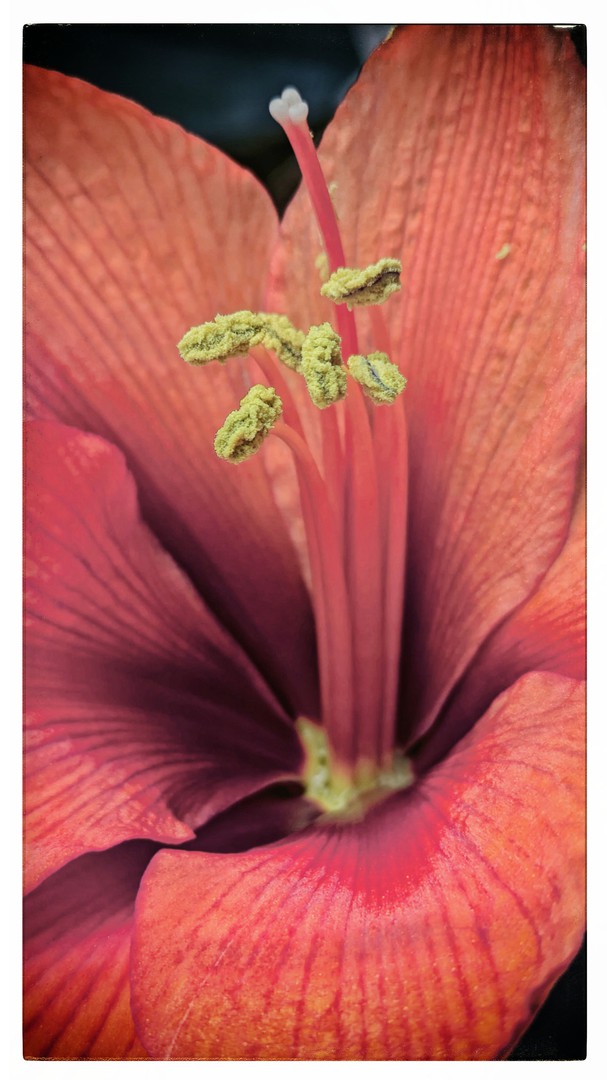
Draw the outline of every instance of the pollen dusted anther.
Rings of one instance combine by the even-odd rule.
[[[335,303],[334,319],[301,331],[283,314],[241,310],[192,328],[177,346],[183,359],[196,366],[253,353],[251,359],[277,388],[254,385],[218,431],[214,444],[217,455],[233,463],[244,462],[258,450],[269,433],[291,453],[297,477],[315,600],[321,702],[318,720],[298,723],[298,733],[307,753],[306,794],[327,812],[351,820],[389,792],[408,786],[412,772],[396,745],[395,716],[398,686],[398,640],[402,619],[402,579],[407,517],[399,510],[406,497],[406,472],[397,466],[391,475],[391,451],[400,458],[406,447],[404,410],[397,405],[387,426],[366,407],[363,392],[374,405],[395,403],[407,382],[385,352],[360,355],[355,315],[351,308],[363,304],[380,304],[400,288],[401,262],[387,257],[364,269],[348,268],[331,195],[307,123],[307,105],[292,86],[270,105],[270,112],[283,127],[298,160],[322,238],[324,253],[309,269],[314,278],[320,269],[325,282],[320,292]],[[389,349],[389,334],[380,312],[374,312],[371,327]],[[322,413],[321,418],[310,418],[297,376],[305,380],[309,399]],[[377,490],[378,481],[403,497],[395,508]],[[392,538],[392,552],[384,551],[386,523]],[[377,659],[369,660],[369,640]],[[277,362],[291,371],[276,370]]]
[[[400,275],[403,267],[399,259],[383,258],[376,263],[362,269],[342,267],[336,270],[321,288],[321,294],[329,298],[336,304],[346,304],[349,310],[356,306],[375,305],[384,303],[388,297],[401,288]]]
[[[245,310],[226,315],[218,314],[214,320],[191,328],[176,346],[183,359],[195,366],[201,366],[214,361],[224,363],[228,358],[247,354],[258,339],[261,328],[261,318]]]
[[[252,456],[259,448],[282,413],[282,403],[274,388],[255,385],[247,393],[241,401],[238,409],[230,413],[215,437],[214,447],[218,456],[234,463],[238,463]]]
[[[305,338],[302,349],[302,365],[301,370],[306,382],[312,401],[318,408],[323,409],[335,403],[345,397],[347,386],[347,375],[342,365],[341,346],[341,339],[328,322],[316,326],[312,326]]]
[[[282,363],[296,372],[300,372],[302,367],[302,350],[306,334],[292,325],[286,316],[275,314],[264,314],[259,316],[263,321],[263,328],[260,343],[274,352]]]
[[[400,287],[401,262],[394,258],[384,258],[363,270],[343,267],[343,249],[332,204],[307,126],[308,106],[294,87],[288,87],[270,105],[270,113],[282,125],[292,144],[310,192],[325,244],[327,264],[336,268],[320,290],[337,305],[345,304],[349,311],[337,307],[336,314],[340,334],[327,322],[310,328],[307,334],[293,326],[285,315],[244,310],[229,315],[219,314],[213,320],[190,329],[178,344],[180,355],[188,363],[199,367],[213,361],[224,363],[231,357],[245,356],[260,344],[272,352],[284,365],[304,377],[312,402],[321,410],[342,401],[347,391],[347,373],[342,361],[342,339],[346,350],[349,372],[375,404],[391,404],[404,388],[407,381],[384,353],[374,353],[366,357],[357,355],[356,327],[350,310],[353,306],[382,303]],[[240,408],[229,415],[214,440],[217,455],[233,462],[241,462],[254,454],[282,411],[282,404],[274,390],[255,386],[242,401]]]
[[[347,365],[351,375],[362,387],[364,392],[376,405],[391,404],[406,387],[406,379],[401,373],[397,366],[391,362],[386,354],[381,352],[374,352],[365,357],[360,355],[352,356],[348,359]]]
[[[178,351],[185,361],[195,366],[201,366],[214,361],[223,363],[230,358],[248,354],[255,346],[263,345],[274,352],[285,365],[296,371],[301,370],[301,351],[305,335],[302,331],[296,329],[285,316],[271,313],[256,313],[246,310],[227,315],[217,315],[214,320],[191,328],[178,343]]]

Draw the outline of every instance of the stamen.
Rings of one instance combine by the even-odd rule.
[[[328,321],[303,333],[283,315],[242,311],[190,329],[178,346],[184,360],[199,365],[252,353],[271,386],[253,386],[218,431],[214,446],[219,456],[238,464],[259,450],[270,429],[292,452],[297,473],[310,562],[318,646],[322,726],[305,720],[297,727],[307,752],[306,792],[332,813],[359,814],[378,796],[411,783],[410,767],[395,754],[395,703],[397,694],[406,521],[406,435],[403,402],[372,417],[363,392],[376,404],[393,403],[407,383],[389,357],[389,338],[381,310],[368,308],[378,352],[359,356],[353,306],[381,304],[400,287],[401,263],[396,259],[383,259],[362,270],[347,267],[335,212],[307,123],[308,109],[297,90],[290,86],[270,106],[270,113],[282,124],[297,157],[322,234],[326,254],[315,263],[325,283],[321,292],[335,303],[336,332]],[[317,424],[304,430],[294,382],[279,369],[281,364],[304,376],[313,403],[323,411]],[[321,431],[322,467],[306,441]],[[326,409],[346,396],[343,408]],[[283,412],[287,422],[275,424]]]
[[[384,258],[364,269],[342,267],[336,270],[321,288],[321,294],[327,297],[337,304],[346,303],[349,310],[356,306],[385,303],[388,297],[401,288],[400,275],[402,268],[401,261],[393,258]]]
[[[406,387],[406,378],[402,375],[397,366],[393,364],[385,353],[379,352],[373,352],[366,357],[358,355],[350,357],[347,362],[348,369],[355,380],[362,386],[365,393],[376,405],[385,404],[391,404]]]
[[[352,667],[356,680],[356,693],[351,721],[355,746],[351,761],[375,756],[377,752],[377,733],[374,717],[383,710],[383,673],[376,657],[383,655],[383,625],[381,536],[379,516],[376,469],[370,421],[360,389],[354,381],[346,400],[344,423],[345,450],[348,472],[348,497],[342,502],[345,513],[343,532],[346,549],[346,567],[349,591],[352,598]],[[294,122],[272,110],[283,127],[297,159],[321,233],[330,268],[334,271],[347,265],[334,208],[316,150],[307,124]],[[359,353],[354,315],[344,304],[334,310],[345,357]],[[322,416],[332,421],[334,411],[330,410]]]
[[[353,711],[352,633],[347,591],[335,520],[327,489],[307,444],[293,429],[284,424],[278,424],[273,431],[274,437],[281,439],[293,452],[299,478],[314,587],[313,596],[319,645],[319,660],[323,722],[337,762],[342,762],[346,773],[356,759],[355,748],[355,734],[352,723]]]
[[[233,463],[239,463],[251,457],[260,447],[282,412],[282,403],[274,388],[257,385],[252,387],[241,401],[238,409],[230,413],[215,437],[214,447],[218,456]]]
[[[391,408],[377,410],[374,419],[374,441],[382,532],[384,603],[384,702],[378,749],[378,760],[385,762],[393,752],[396,738],[396,714],[399,679],[403,613],[405,597],[405,567],[404,558],[407,547],[408,466],[408,442],[404,395],[399,397]],[[380,313],[378,308],[370,310]]]
[[[384,762],[392,754],[395,741],[395,723],[400,665],[400,650],[405,593],[405,571],[404,554],[407,548],[408,464],[408,444],[406,415],[404,398],[399,397],[392,408],[379,410],[374,417],[374,440],[380,508],[384,564],[385,654],[384,670],[385,674],[383,714],[377,759]],[[391,351],[391,340],[382,307],[371,306],[366,309],[377,348],[388,356]]]
[[[186,333],[177,346],[179,353],[185,361],[195,366],[205,365],[213,361],[224,363],[228,358],[247,354],[254,345],[259,343],[262,324],[261,317],[249,311],[244,310],[228,315],[217,315],[214,320],[192,328]]]
[[[177,345],[181,357],[192,365],[199,366],[214,361],[224,363],[228,358],[245,355],[256,346],[262,344],[274,352],[287,367],[299,372],[301,368],[301,351],[305,336],[304,332],[295,328],[285,316],[265,313],[255,313],[245,310],[229,315],[217,315],[214,320],[191,328]]]
[[[347,375],[342,365],[341,346],[341,339],[328,322],[311,327],[303,343],[301,372],[304,376],[312,401],[318,408],[323,409],[337,402],[345,396],[347,387]]]
[[[264,314],[259,317],[263,320],[261,343],[274,352],[285,365],[299,373],[302,367],[302,348],[306,336],[304,332],[297,329],[292,325],[286,316],[271,314]]]

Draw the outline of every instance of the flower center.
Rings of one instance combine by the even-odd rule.
[[[253,386],[216,435],[215,448],[219,456],[238,464],[256,452],[269,434],[281,440],[293,453],[310,561],[317,638],[322,712],[319,725],[301,717],[296,725],[305,753],[304,781],[308,796],[329,812],[353,812],[376,797],[412,782],[411,766],[396,747],[396,707],[404,588],[407,488],[406,420],[402,392],[407,381],[389,358],[390,338],[379,306],[400,288],[400,261],[387,257],[364,269],[348,267],[332,201],[306,121],[308,110],[297,91],[290,87],[270,103],[270,113],[281,125],[294,149],[321,233],[330,273],[320,292],[334,303],[336,329],[328,322],[304,331],[294,327],[284,315],[242,311],[190,329],[177,347],[185,361],[198,365],[253,353],[270,386]],[[321,450],[317,457],[307,443],[291,380],[303,377],[312,402],[320,410]],[[369,306],[375,342],[380,351],[360,355],[354,307]]]
[[[338,817],[348,822],[362,816],[368,807],[391,792],[408,787],[415,781],[410,760],[401,754],[394,754],[389,768],[379,769],[371,762],[360,762],[355,772],[345,770],[333,761],[332,752],[325,729],[303,717],[296,720],[296,727],[304,748],[305,758],[303,777],[307,797],[315,802],[333,818]]]

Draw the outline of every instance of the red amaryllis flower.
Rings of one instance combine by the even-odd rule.
[[[372,56],[323,139],[321,158],[338,218],[338,236],[302,124],[285,121],[309,179],[280,225],[259,183],[215,150],[129,103],[71,79],[34,69],[27,74],[28,624],[26,1054],[54,1058],[469,1059],[505,1055],[580,944],[584,918],[582,439],[583,355],[583,98],[579,66],[568,40],[544,28],[436,28],[399,31]],[[301,331],[329,322],[340,330],[344,357],[382,352],[407,375],[407,390],[387,406],[368,403],[350,376],[345,400],[318,410],[298,373],[286,371],[256,337],[253,355],[193,371],[174,347],[189,327],[242,311],[284,315]],[[383,305],[351,315],[320,295],[323,245],[314,210],[319,211],[331,264],[341,242],[350,268],[400,259],[404,286]],[[255,457],[235,467],[213,455],[213,435],[253,381],[275,387],[284,413]]]

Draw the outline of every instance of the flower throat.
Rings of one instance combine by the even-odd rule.
[[[270,434],[291,450],[297,475],[311,571],[321,691],[321,723],[299,717],[296,727],[305,753],[304,780],[307,795],[328,812],[350,811],[386,791],[408,786],[413,780],[410,764],[396,748],[396,709],[404,587],[404,563],[406,544],[407,469],[406,418],[402,396],[407,381],[389,357],[390,338],[379,306],[400,289],[401,263],[387,256],[362,269],[347,266],[335,211],[307,123],[308,107],[293,87],[270,103],[271,116],[282,126],[296,156],[320,231],[330,272],[319,290],[334,306],[336,328],[328,321],[304,330],[294,327],[284,314],[245,311],[217,315],[213,321],[189,329],[177,347],[189,364],[200,365],[253,354],[270,385],[253,385],[216,434],[214,446],[219,457],[240,464],[257,452]],[[303,379],[312,403],[320,411],[321,449],[318,461],[307,443],[292,380]],[[360,354],[354,309],[363,306],[369,311],[377,351]]]

